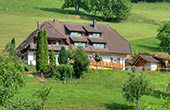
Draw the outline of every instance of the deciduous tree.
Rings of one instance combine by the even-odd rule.
[[[160,39],[160,47],[165,50],[169,52],[167,53],[170,54],[170,22],[165,23],[163,26],[161,26],[159,27],[157,37],[156,37],[159,41]]]
[[[104,19],[109,20],[114,20],[119,21],[127,19],[130,14],[131,5],[131,1],[129,0],[91,0],[90,3],[91,5],[90,12],[96,13],[100,13],[103,17]]]
[[[130,102],[136,102],[137,109],[139,110],[141,109],[140,107],[139,100],[143,95],[147,95],[148,94],[152,91],[152,87],[150,83],[150,79],[149,81],[143,74],[139,75],[137,75],[133,74],[133,76],[132,74],[128,81],[124,83],[122,88],[123,94],[123,95],[126,99],[127,100]]]
[[[95,60],[96,62],[100,62],[101,60],[100,55],[99,57],[99,52],[96,52],[95,55]]]
[[[7,102],[9,98],[11,98],[15,94],[19,87],[21,87],[25,84],[24,77],[24,68],[21,64],[21,60],[20,62],[19,59],[14,61],[12,56],[8,57],[6,57],[0,56],[0,104],[2,104],[6,103],[6,100]]]
[[[89,9],[90,1],[91,0],[64,0],[64,4],[62,5],[62,9],[72,7],[76,8],[75,9],[75,13],[78,14],[79,14],[79,9],[81,8],[87,11]]]

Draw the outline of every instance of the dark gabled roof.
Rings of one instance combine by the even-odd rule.
[[[105,39],[101,38],[97,38],[89,37],[88,39],[93,43],[107,43],[107,41]]]
[[[63,35],[56,29],[55,25],[52,24],[48,22],[44,22],[41,27],[41,28],[43,31],[46,30],[47,34],[48,37],[53,38],[64,39],[67,38],[63,36],[65,35]]]
[[[85,31],[82,27],[81,25],[76,25],[72,26],[74,25],[70,25],[66,24],[68,25],[65,24],[65,26],[71,33],[71,31],[76,32],[74,31],[81,32],[85,32]]]
[[[73,36],[70,36],[70,39],[74,42],[87,42],[87,38],[83,37],[79,37],[75,36],[77,37]]]
[[[158,56],[152,56],[157,59],[169,60],[170,62],[170,57],[166,57]]]
[[[26,48],[31,42],[36,35],[37,35],[38,31],[39,30],[36,30],[30,34],[20,45],[16,48],[16,50],[20,50],[20,51]]]
[[[108,25],[104,24],[97,24],[96,28],[93,27],[92,24],[88,23],[84,23],[68,22],[59,22],[59,21],[56,23],[52,21],[46,21],[41,25],[40,29],[48,31],[47,32],[47,36],[48,38],[61,39],[68,39],[66,40],[70,46],[74,47],[74,45],[70,42],[68,41],[78,42],[85,41],[87,40],[87,43],[89,40],[92,42],[102,43],[106,43],[106,48],[104,49],[97,49],[93,48],[88,42],[87,45],[87,46],[85,49],[86,51],[91,52],[100,51],[98,52],[117,54],[129,54],[133,53],[131,51],[130,43],[114,30]],[[83,35],[82,33],[82,40],[81,38],[76,38],[70,37],[68,29],[66,29],[66,25],[70,30],[74,30],[79,31],[83,29],[89,32],[93,32],[102,33],[101,36],[101,38],[96,39],[90,38],[89,37],[86,31]],[[18,48],[20,51],[25,48],[27,48],[30,42],[33,38],[37,36],[37,34],[33,35],[34,31]],[[77,27],[79,27],[84,27],[81,29]],[[87,39],[88,37],[89,39],[88,41]],[[79,40],[81,39],[81,41]],[[69,27],[70,26],[72,27]]]
[[[102,31],[100,29],[96,28],[95,28],[91,25],[83,25],[83,27],[87,32],[92,33],[93,32],[98,33],[102,33]]]
[[[134,64],[136,64],[141,58],[146,61],[152,63],[160,63],[160,61],[159,61],[152,56],[150,55],[139,55],[135,60],[133,63]]]

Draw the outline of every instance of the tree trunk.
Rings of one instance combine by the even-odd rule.
[[[41,78],[43,78],[43,71],[41,69],[41,73],[39,74],[41,74]]]
[[[42,106],[42,110],[45,110],[45,103],[43,101]]]
[[[79,14],[79,5],[75,0],[74,6],[75,4],[75,14]]]
[[[65,77],[64,79],[64,84],[68,83],[67,82],[67,79]]]
[[[137,110],[141,110],[140,106],[139,101],[136,101],[137,109]]]

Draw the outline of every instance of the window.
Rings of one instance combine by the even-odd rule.
[[[89,37],[93,37],[92,34],[89,34]]]
[[[118,63],[117,58],[114,58],[114,63]]]
[[[96,48],[96,44],[93,44],[93,48]]]
[[[75,32],[71,32],[70,35],[73,36],[82,36],[82,33]]]
[[[97,48],[100,48],[100,44],[97,44]]]
[[[95,34],[93,34],[93,37],[97,37],[97,35]]]
[[[78,36],[82,36],[82,34],[80,33],[78,33]]]
[[[100,38],[100,34],[97,34],[97,37]]]
[[[93,44],[93,48],[100,48],[104,49],[104,47],[105,49],[104,44]]]
[[[101,44],[101,48],[104,48],[104,44]]]
[[[99,33],[98,34],[94,33],[93,34],[89,34],[89,37],[95,37],[100,38],[101,37]]]
[[[84,43],[74,43],[75,47],[81,46],[85,48],[86,46],[86,44]]]
[[[74,36],[74,32],[70,32],[72,33],[69,35]]]
[[[56,45],[59,46],[59,42],[56,42]]]

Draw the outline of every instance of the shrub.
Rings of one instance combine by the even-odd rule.
[[[14,100],[10,100],[7,105],[3,106],[6,108],[4,109],[11,110],[39,110],[40,108],[40,106],[34,101],[29,100],[21,98],[18,98]]]
[[[57,70],[60,74],[60,79],[65,81],[66,84],[66,79],[68,78],[72,78],[74,75],[74,70],[71,66],[70,64],[61,64],[61,65],[57,67]]]

